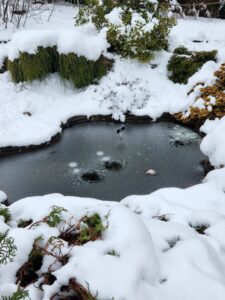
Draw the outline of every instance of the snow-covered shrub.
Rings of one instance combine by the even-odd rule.
[[[216,61],[217,50],[210,51],[206,51],[194,52],[190,51],[186,48],[181,46],[175,49],[173,54],[168,63],[167,67],[169,72],[169,79],[176,83],[182,83],[186,84],[189,78],[190,77],[194,74],[208,61],[213,60],[211,61]]]
[[[157,4],[147,0],[132,0],[126,1],[120,0],[116,1],[110,0],[105,0],[101,1],[97,0],[87,0],[85,4],[80,10],[76,18],[76,25],[81,25],[90,22],[94,23],[94,24],[98,30],[107,30],[107,39],[111,46],[110,50],[126,57],[137,59],[144,62],[151,60],[154,56],[154,51],[162,50],[167,48],[168,44],[167,36],[172,26],[175,25],[175,19],[168,15],[166,6]]]
[[[92,83],[106,74],[112,65],[112,61],[103,56],[109,46],[104,34],[100,34],[93,30],[91,32],[74,28],[73,30],[58,31],[54,30],[39,31],[39,30],[19,32],[14,34],[8,46],[6,55],[8,56],[8,68],[14,82],[32,81],[32,80],[45,78],[49,73],[59,72],[62,78],[70,80],[76,87],[82,87]]]
[[[213,85],[207,85],[203,83],[198,83],[189,93],[190,97],[193,94],[197,96],[193,105],[186,112],[177,114],[176,117],[179,121],[186,123],[194,123],[198,122],[203,123],[206,119],[210,119],[210,120],[218,118],[222,118],[225,114],[225,64],[222,64],[219,70],[214,73],[214,75],[217,79]]]
[[[61,77],[64,79],[70,80],[74,85],[76,87],[82,87],[94,82],[94,81],[99,79],[107,73],[107,70],[111,68],[112,61],[108,60],[102,56],[96,61],[89,61],[83,56],[78,57],[75,53],[71,53],[69,54],[61,54],[59,57],[59,66],[58,71]]]
[[[42,79],[46,77],[50,73],[58,72],[63,79],[67,79],[71,81],[74,86],[78,88],[86,86],[91,83],[105,75],[112,65],[112,61],[107,59],[102,56],[96,61],[92,61],[87,59],[83,56],[78,57],[75,53],[63,54],[58,54],[56,47],[38,47],[36,54],[20,53],[19,58],[12,61],[8,60],[8,70],[10,71],[13,81],[17,83],[27,81],[32,81],[36,79]]]

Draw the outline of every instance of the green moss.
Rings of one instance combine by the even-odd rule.
[[[26,81],[31,81],[37,79],[43,79],[50,73],[56,72],[58,68],[58,55],[56,47],[46,47],[48,48],[39,47],[36,54],[29,54],[25,52],[20,54],[19,58],[13,61],[8,60],[8,69],[11,73],[12,79],[15,83]]]
[[[96,61],[88,61],[84,56],[78,57],[75,53],[71,53],[66,55],[62,53],[59,57],[59,68],[58,70],[61,77],[70,81],[73,83],[74,87],[80,88],[88,85],[99,79],[106,74],[111,65],[110,61],[104,58],[105,57],[100,57],[100,59]]]
[[[217,50],[211,51],[192,52],[188,51],[185,47],[180,47],[176,49],[175,49],[173,55],[169,61],[168,66],[167,65],[169,73],[170,71],[170,75],[169,77],[173,82],[178,83],[182,83],[186,84],[188,80],[189,76],[190,77],[198,71],[206,62],[211,60],[216,61]]]

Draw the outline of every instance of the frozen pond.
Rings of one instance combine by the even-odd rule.
[[[200,162],[205,158],[199,149],[200,137],[190,130],[171,123],[137,124],[127,124],[122,141],[116,131],[121,125],[106,123],[84,123],[65,130],[60,141],[44,149],[33,152],[8,156],[0,158],[0,190],[6,191],[11,202],[27,196],[54,193],[61,193],[65,195],[72,195],[90,197],[109,200],[120,200],[129,194],[147,194],[163,187],[174,186],[183,188],[200,182],[204,175]],[[156,175],[146,175],[146,171],[150,169],[156,170]]]

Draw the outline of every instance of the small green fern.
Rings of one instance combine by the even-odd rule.
[[[8,208],[1,204],[0,207],[0,216],[3,216],[5,221],[5,223],[9,223],[11,219],[11,215]]]
[[[12,262],[16,254],[17,246],[16,248],[15,242],[13,238],[8,236],[8,231],[4,232],[6,233],[0,233],[0,265],[3,264],[7,264],[8,262]]]
[[[15,294],[14,292],[12,296],[1,296],[1,299],[4,300],[31,300],[31,298],[29,296],[29,292],[24,290],[19,290],[15,292]]]
[[[67,210],[61,207],[57,206],[52,206],[52,210],[47,218],[47,224],[51,227],[56,227],[62,220],[62,212],[66,212]]]

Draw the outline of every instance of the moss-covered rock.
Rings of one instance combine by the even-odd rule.
[[[167,66],[169,73],[169,79],[176,83],[182,83],[186,84],[189,78],[193,75],[208,61],[213,60],[211,61],[216,61],[217,50],[209,51],[192,52],[187,49],[188,48],[183,47],[179,47],[174,50],[174,53],[170,59]]]
[[[219,70],[214,73],[217,78],[215,83],[210,86],[205,86],[204,83],[200,83],[191,90],[189,94],[193,93],[196,89],[200,89],[200,96],[197,97],[195,103],[184,113],[176,114],[175,118],[183,123],[189,124],[192,123],[197,122],[201,124],[207,119],[211,119],[212,120],[216,118],[222,118],[225,114],[225,64],[222,64]]]

